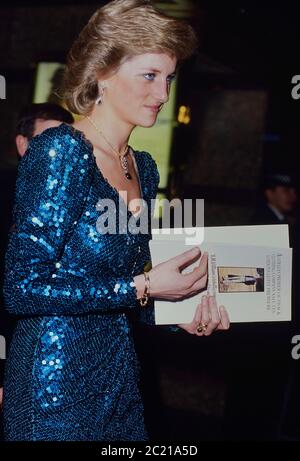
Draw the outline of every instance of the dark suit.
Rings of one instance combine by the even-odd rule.
[[[286,219],[285,218],[281,220],[267,204],[265,204],[258,207],[253,216],[251,219],[250,224],[256,225],[277,224],[286,224],[288,223]]]

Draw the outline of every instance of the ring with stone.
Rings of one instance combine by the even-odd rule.
[[[208,325],[201,322],[197,327],[197,332],[200,333],[205,332],[207,329]]]

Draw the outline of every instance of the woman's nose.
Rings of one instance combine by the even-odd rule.
[[[155,89],[155,93],[154,95],[156,100],[160,101],[160,103],[165,103],[168,101],[169,97],[169,86],[170,86],[169,82],[165,82],[159,82],[156,87]]]

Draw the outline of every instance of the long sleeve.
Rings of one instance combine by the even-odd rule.
[[[14,211],[15,228],[11,232],[6,258],[6,270],[4,284],[4,292],[6,308],[10,313],[21,316],[44,315],[68,315],[130,307],[136,307],[136,288],[132,277],[110,277],[108,273],[90,275],[79,269],[63,269],[61,262],[66,246],[83,211],[93,177],[95,165],[95,159],[86,141],[78,132],[75,136],[69,126],[47,129],[40,135],[32,139],[28,150],[20,162]]]

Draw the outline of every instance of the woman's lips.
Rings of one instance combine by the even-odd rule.
[[[159,111],[161,107],[162,106],[153,106],[145,105],[145,107],[155,113],[159,112]]]

